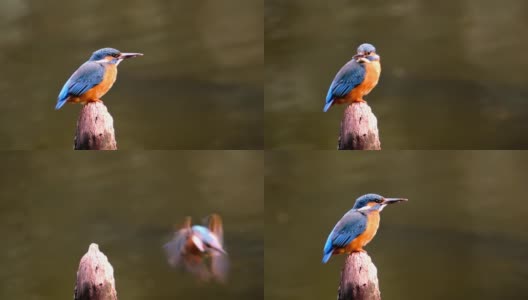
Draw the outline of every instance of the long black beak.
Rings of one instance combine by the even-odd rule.
[[[121,59],[126,59],[140,56],[144,56],[143,55],[142,53],[121,53],[120,56]]]
[[[384,198],[383,204],[392,204],[405,201],[408,201],[408,199],[402,198]]]

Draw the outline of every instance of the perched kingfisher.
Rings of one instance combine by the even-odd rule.
[[[208,226],[195,225],[191,227],[191,218],[187,217],[184,222],[183,226],[176,232],[173,239],[164,245],[169,264],[173,267],[183,266],[186,270],[204,280],[208,280],[214,278],[220,281],[224,281],[226,277],[228,266],[227,253],[224,249],[222,220],[220,216],[216,214],[212,214],[204,222]]]
[[[380,213],[386,205],[408,200],[403,198],[388,198],[375,194],[367,194],[357,198],[354,207],[346,213],[337,223],[328,237],[324,247],[322,263],[326,263],[333,254],[337,254],[364,251],[363,247],[373,239],[379,226],[380,218]]]
[[[59,94],[57,103],[55,109],[58,110],[67,102],[80,103],[85,104],[89,102],[101,101],[101,97],[107,93],[111,88],[116,79],[117,73],[117,67],[121,61],[125,59],[144,55],[140,53],[123,53],[116,49],[110,48],[103,48],[94,52],[88,61],[83,64],[75,71],[64,85]]]
[[[356,55],[340,69],[331,84],[326,97],[326,103],[323,110],[325,112],[334,104],[350,103],[357,102],[365,102],[363,96],[367,95],[377,85],[381,71],[380,56],[376,54],[376,50],[374,46],[367,43],[359,45]]]

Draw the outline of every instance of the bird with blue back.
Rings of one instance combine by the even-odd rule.
[[[192,225],[190,216],[185,219],[184,223],[175,234],[172,240],[164,245],[169,265],[173,267],[182,267],[190,273],[205,281],[212,278],[222,282],[225,281],[228,270],[228,262],[227,253],[224,248],[222,218],[217,214],[211,214],[203,223],[207,226],[197,225]]]
[[[101,98],[110,90],[116,79],[117,73],[117,67],[122,60],[144,55],[140,53],[125,53],[113,48],[104,48],[93,52],[92,56],[74,72],[64,85],[59,94],[57,103],[55,109],[60,109],[66,102],[85,104],[91,102],[101,101]]]
[[[364,252],[363,247],[369,243],[375,236],[379,226],[380,218],[380,212],[388,205],[408,200],[403,198],[386,198],[377,194],[367,194],[357,198],[354,207],[346,213],[337,223],[328,237],[324,246],[322,263],[326,263],[334,254],[357,252]]]
[[[357,54],[339,70],[331,84],[327,93],[325,105],[323,111],[326,112],[332,105],[337,104],[360,102],[365,102],[363,97],[371,92],[377,84],[381,73],[380,56],[377,54],[374,46],[365,42],[359,46],[357,50]]]

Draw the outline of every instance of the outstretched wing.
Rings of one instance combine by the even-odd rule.
[[[213,234],[215,234],[220,243],[223,245],[223,229],[222,218],[217,214],[213,213],[205,219],[204,223]]]
[[[326,104],[329,104],[333,102],[334,98],[342,98],[346,96],[351,90],[357,86],[362,83],[365,77],[365,67],[361,64],[357,63],[355,59],[352,59],[340,69],[332,82],[330,87],[327,93],[326,100]]]
[[[360,212],[352,210],[347,212],[336,225],[329,236],[326,242],[324,249],[324,254],[330,254],[334,249],[339,248],[344,248],[350,243],[365,230],[367,223],[367,217]]]
[[[191,226],[191,222],[192,220],[190,216],[186,216],[184,220],[181,225],[176,226],[176,231],[172,240],[165,244],[163,247],[165,251],[169,265],[174,267],[180,264],[182,257],[185,253],[184,254],[186,244],[189,237],[192,233]]]
[[[227,254],[220,255],[216,254],[211,256],[211,270],[212,276],[220,282],[224,282],[227,280],[227,276],[229,269],[229,260]],[[217,214],[212,214],[207,217],[204,223],[207,225],[209,230],[216,236],[222,247],[224,247],[223,236],[223,229],[222,218]]]
[[[183,221],[180,228],[178,229],[189,229],[191,228],[192,218],[190,216],[186,216]]]
[[[169,265],[175,267],[179,265],[185,253],[185,248],[188,238],[191,234],[191,229],[183,228],[176,232],[172,240],[167,243],[163,246]]]

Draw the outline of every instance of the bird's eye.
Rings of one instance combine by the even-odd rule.
[[[366,52],[366,55],[371,55],[371,54],[370,50],[369,52]]]
[[[118,53],[115,53],[111,55],[116,58],[120,56],[119,55]]]

